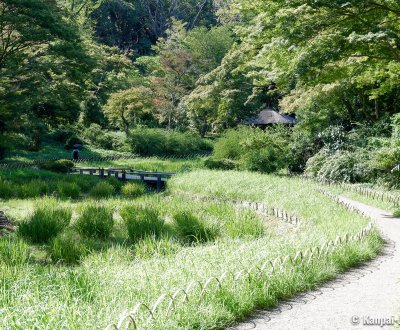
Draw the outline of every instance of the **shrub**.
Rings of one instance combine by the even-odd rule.
[[[128,142],[133,152],[145,156],[183,155],[186,155],[196,153],[200,153],[212,150],[212,144],[207,140],[203,139],[199,136],[188,132],[184,133],[170,130],[143,128],[141,129],[131,130],[129,141]]]
[[[14,185],[10,182],[5,180],[1,180],[0,178],[0,198],[3,199],[7,199],[12,198],[15,194],[15,185]]]
[[[62,233],[61,233],[51,241],[49,248],[49,254],[53,261],[60,261],[68,263],[77,263],[81,258],[89,253],[89,249],[85,245],[81,237],[77,233],[72,230],[68,230]]]
[[[76,223],[76,227],[79,233],[84,236],[91,238],[92,237],[105,239],[109,237],[112,231],[114,223],[113,215],[113,211],[111,208],[103,206],[98,206],[94,204],[90,203],[85,205],[84,205],[81,211]]]
[[[253,150],[247,153],[244,158],[243,163],[246,169],[252,171],[257,171],[263,173],[272,173],[284,167],[285,163],[284,157],[282,153],[279,149],[275,148],[265,148],[267,149]]]
[[[69,198],[76,199],[80,197],[81,191],[81,190],[77,183],[73,182],[69,182],[59,181],[57,185],[57,193],[60,198]]]
[[[124,196],[133,198],[141,196],[145,194],[146,192],[146,187],[144,184],[138,183],[126,183],[122,188],[122,193]]]
[[[243,148],[241,144],[242,140],[243,140],[244,136],[248,135],[250,128],[241,126],[237,129],[231,129],[226,131],[217,141],[214,146],[214,150],[213,155],[215,159],[222,159],[239,160],[244,152]]]
[[[51,133],[51,136],[54,140],[62,143],[66,143],[69,138],[76,135],[76,130],[73,126],[67,125],[62,125],[58,127]]]
[[[287,164],[289,139],[289,130],[281,127],[270,128],[265,131],[257,128],[247,127],[241,127],[238,129],[227,130],[215,144],[213,158],[205,165],[209,167],[230,169],[236,164],[240,164],[243,169],[268,173],[274,172],[282,168]],[[231,162],[227,162],[228,158]]]
[[[69,150],[73,148],[75,144],[83,144],[84,142],[81,138],[75,135],[74,135],[70,137],[66,140],[65,147],[68,151]]]
[[[63,208],[58,206],[57,201],[50,199],[45,199],[36,209],[31,216],[20,224],[18,230],[21,235],[34,243],[46,243],[56,236],[65,228],[69,225],[72,213],[70,209]]]
[[[184,211],[176,213],[173,218],[177,233],[184,242],[189,243],[201,243],[209,241],[215,239],[218,233],[217,230],[191,213]]]
[[[90,194],[91,197],[99,199],[100,198],[105,198],[110,197],[113,193],[114,195],[115,190],[114,186],[107,182],[99,182],[91,189]]]
[[[308,161],[306,172],[307,173],[315,175],[320,179],[325,179],[335,181],[341,181],[354,183],[367,181],[371,175],[371,169],[368,162],[368,154],[362,150],[359,152],[353,152],[344,150],[340,150],[330,155],[327,151],[322,151]]]
[[[47,161],[39,163],[39,168],[50,171],[60,173],[69,173],[74,166],[74,164],[71,160],[67,160],[63,159],[65,160]]]
[[[91,124],[89,128],[86,129],[84,133],[85,137],[92,145],[108,150],[112,150],[119,149],[125,141],[125,136],[119,136],[115,133],[107,131],[97,124]]]
[[[22,265],[28,262],[30,257],[30,251],[29,247],[22,239],[18,238],[8,237],[0,238],[0,262],[10,266]]]
[[[214,157],[210,157],[204,163],[206,167],[210,169],[225,170],[233,170],[237,168],[238,168],[238,166],[237,162],[234,161],[229,159],[215,159]]]
[[[152,237],[156,239],[160,238],[164,231],[164,220],[160,218],[159,213],[155,210],[147,208],[136,207],[132,206],[127,206],[121,210],[120,214],[124,221],[126,225],[130,239],[134,242],[137,242],[147,237]]]
[[[400,209],[398,209],[394,211],[393,214],[394,217],[400,217]]]

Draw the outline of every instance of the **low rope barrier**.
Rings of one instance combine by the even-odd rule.
[[[236,200],[206,196],[197,195],[184,192],[180,192],[175,194],[191,198],[192,200],[214,202],[218,202],[227,203],[244,208],[248,208],[260,213],[278,218],[290,224],[297,226],[301,224],[301,219],[295,215],[291,215],[286,211],[276,208],[268,206],[266,204],[259,202],[253,202],[240,200]]]
[[[320,187],[317,187],[316,190],[320,193],[332,199],[341,206],[352,212],[357,213],[364,217],[369,219],[370,217],[368,214],[348,203],[342,200],[336,195]]]
[[[357,186],[351,184],[324,179],[319,179],[307,177],[303,177],[303,178],[312,180],[324,185],[331,186],[335,186],[343,189],[350,192],[355,192],[366,197],[376,200],[385,201],[391,203],[393,203],[396,207],[400,206],[400,195],[387,192],[378,191],[371,188]]]
[[[367,227],[353,235],[337,236],[335,240],[326,241],[319,245],[309,248],[304,251],[298,251],[293,255],[287,255],[278,257],[273,260],[270,259],[262,260],[259,263],[248,268],[244,268],[237,272],[226,271],[219,275],[210,277],[202,281],[192,280],[187,286],[179,288],[171,292],[164,293],[159,296],[153,304],[147,304],[143,302],[137,303],[132,310],[126,310],[121,314],[117,323],[113,323],[108,325],[105,330],[113,329],[117,330],[133,328],[134,329],[140,329],[141,322],[144,326],[148,326],[150,322],[156,321],[158,316],[162,316],[161,305],[165,306],[164,316],[167,316],[178,308],[178,306],[193,301],[199,304],[207,293],[215,292],[223,288],[225,284],[229,279],[238,285],[240,281],[249,280],[254,277],[264,278],[265,285],[275,275],[283,272],[289,268],[294,271],[297,267],[309,266],[311,263],[326,257],[331,256],[341,247],[349,243],[360,241],[371,233],[374,227],[370,221]]]

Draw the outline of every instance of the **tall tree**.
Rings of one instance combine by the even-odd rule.
[[[1,132],[18,130],[24,124],[22,115],[26,114],[30,125],[37,119],[48,125],[59,122],[78,119],[79,111],[79,99],[83,92],[82,88],[86,73],[93,67],[94,63],[87,54],[76,27],[65,20],[62,12],[54,0],[3,0],[0,4],[0,89],[1,93],[0,102],[0,128]]]

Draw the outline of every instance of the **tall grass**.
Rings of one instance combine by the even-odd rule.
[[[114,224],[113,213],[113,209],[107,206],[103,206],[92,203],[88,203],[83,205],[80,211],[80,214],[76,222],[76,227],[79,233],[84,236],[90,238],[97,238],[106,239],[111,235]]]
[[[219,233],[218,228],[210,224],[191,213],[186,211],[182,211],[175,214],[173,218],[176,229],[180,238],[185,242],[190,244],[197,243],[202,243],[213,240],[217,237]]]
[[[124,221],[130,238],[132,242],[137,242],[148,237],[151,237],[156,239],[160,238],[164,231],[165,227],[164,220],[160,217],[158,212],[154,209],[142,207],[132,206],[126,206],[119,212]]]
[[[274,306],[281,299],[317,286],[322,282],[335,276],[339,272],[375,256],[383,244],[375,232],[362,241],[352,243],[337,249],[333,255],[323,256],[307,267],[294,267],[267,278],[267,272],[262,276],[250,276],[248,280],[233,281],[231,274],[243,269],[261,265],[267,259],[273,260],[277,257],[295,253],[347,233],[353,234],[366,226],[368,220],[341,207],[328,198],[315,192],[313,184],[296,179],[250,173],[201,171],[196,173],[177,176],[170,181],[170,193],[184,192],[212,197],[216,195],[230,199],[243,199],[261,201],[271,206],[286,210],[302,219],[302,225],[294,228],[276,221],[270,224],[268,218],[258,218],[255,212],[234,207],[229,204],[195,201],[190,198],[162,195],[142,197],[129,202],[111,200],[110,205],[125,203],[121,210],[122,222],[116,216],[115,230],[128,231],[127,223],[131,221],[134,247],[122,243],[79,258],[80,262],[72,268],[63,263],[45,265],[32,263],[27,266],[22,265],[13,269],[0,263],[0,305],[6,307],[2,309],[0,327],[29,329],[36,328],[69,329],[98,329],[118,321],[119,315],[126,309],[131,310],[140,300],[151,307],[162,293],[174,293],[178,287],[187,287],[191,281],[204,283],[208,278],[218,277],[226,271],[227,277],[218,291],[212,282],[201,299],[189,297],[189,301],[183,304],[177,299],[176,310],[167,312],[168,300],[160,304],[155,322],[143,327],[145,329],[210,329],[223,328],[248,315],[255,309]],[[202,244],[182,245],[171,237],[177,232],[165,234],[167,225],[175,227],[173,216],[184,211],[202,222],[213,225],[217,222],[219,235],[213,240]],[[266,227],[262,235],[258,230],[251,232],[252,222],[258,229],[261,220]],[[64,256],[53,256],[54,260],[69,260]],[[68,244],[79,239],[72,233]],[[67,244],[60,240],[59,251]],[[200,294],[200,287],[193,288],[194,293]],[[78,235],[82,243],[87,247],[87,242]],[[275,225],[278,230],[274,234],[270,234]],[[70,234],[68,229],[58,237]]]
[[[59,182],[57,186],[57,195],[61,198],[65,199],[66,198],[78,199],[80,197],[81,191],[81,190],[78,184],[74,182]]]
[[[10,266],[15,266],[22,265],[28,262],[30,255],[30,248],[22,239],[14,237],[5,237],[0,239],[0,264],[3,263]]]
[[[71,210],[67,208],[59,207],[57,201],[53,199],[47,198],[40,202],[33,213],[24,221],[19,225],[18,230],[19,234],[28,239],[34,243],[47,243],[69,225],[72,214]]]
[[[78,263],[81,259],[83,257],[89,253],[89,247],[85,246],[84,242],[78,233],[77,233],[71,229],[61,233],[52,240],[49,246],[49,253],[52,260],[59,262],[59,261],[67,263]]]
[[[111,184],[107,182],[99,182],[92,188],[90,192],[90,196],[96,199],[105,198],[112,196],[115,192],[115,187]]]
[[[145,194],[146,192],[146,187],[144,184],[138,183],[126,183],[122,188],[122,194],[127,197],[133,198],[141,196]]]

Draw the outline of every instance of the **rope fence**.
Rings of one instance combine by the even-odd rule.
[[[388,192],[378,191],[374,189],[370,188],[357,186],[353,184],[351,184],[324,179],[317,179],[304,176],[303,178],[306,179],[318,182],[319,184],[338,187],[350,192],[355,192],[366,197],[376,200],[385,201],[391,203],[393,203],[396,207],[400,206],[400,194],[395,194]]]
[[[235,200],[215,197],[204,196],[192,194],[184,192],[179,192],[178,195],[180,195],[191,198],[192,200],[213,202],[226,203],[245,208],[248,208],[266,215],[273,216],[282,220],[290,224],[297,226],[301,224],[301,219],[295,215],[291,215],[286,211],[276,208],[268,206],[266,204],[259,202],[255,202],[239,200]]]
[[[272,277],[288,270],[294,270],[299,267],[309,266],[312,263],[333,255],[335,251],[349,243],[360,241],[371,233],[373,229],[372,223],[369,223],[367,227],[353,235],[346,234],[344,237],[337,236],[335,240],[326,241],[319,245],[309,248],[304,251],[297,251],[296,254],[277,257],[273,260],[267,259],[260,262],[248,268],[244,268],[235,273],[226,271],[215,277],[210,277],[201,281],[192,280],[187,286],[179,288],[173,291],[164,293],[157,298],[153,304],[149,304],[142,302],[137,303],[132,310],[125,310],[120,316],[117,322],[108,325],[104,330],[109,330],[113,329],[117,330],[133,328],[134,329],[141,329],[142,327],[149,326],[161,316],[167,316],[174,312],[180,306],[189,302],[201,303],[205,296],[223,288],[233,281],[235,283],[235,287],[245,280],[249,280],[254,277],[258,277],[267,284]],[[160,307],[164,305],[164,310]]]

